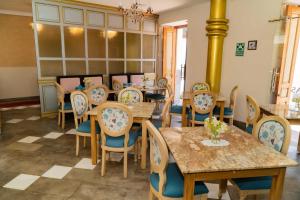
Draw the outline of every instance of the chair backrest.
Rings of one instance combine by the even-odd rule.
[[[138,89],[133,87],[129,87],[120,91],[118,95],[118,102],[123,103],[127,103],[131,104],[132,103],[136,103],[143,102],[143,96],[142,92]]]
[[[239,86],[235,85],[230,94],[230,102],[229,107],[234,111],[235,106],[236,102],[237,95],[238,91],[238,87]]]
[[[122,89],[123,88],[123,84],[119,81],[118,80],[114,80],[112,83],[112,89],[116,91],[118,91]]]
[[[61,85],[56,82],[55,83],[57,96],[58,102],[59,104],[64,104],[64,98],[65,94],[64,89]],[[64,109],[63,105],[61,105],[63,110],[63,107]]]
[[[157,87],[162,88],[166,88],[168,84],[168,82],[167,78],[163,77],[157,80]]]
[[[170,127],[171,123],[170,109],[172,101],[174,97],[173,95],[169,97],[165,102],[162,112],[161,116],[162,120],[162,125],[163,129],[165,127]]]
[[[102,145],[106,145],[106,135],[113,137],[125,136],[124,143],[124,147],[126,148],[128,143],[129,137],[129,131],[132,126],[133,121],[133,117],[131,112],[127,106],[119,103],[113,102],[105,102],[98,107],[97,113],[97,117],[99,124],[101,128],[101,139]]]
[[[108,97],[108,88],[104,85],[94,85],[89,88],[86,93],[88,98],[89,102],[90,109],[92,109],[92,105],[99,105],[106,101]]]
[[[174,93],[171,85],[169,84],[167,84],[167,88],[168,94],[169,97],[173,96],[174,99]],[[172,98],[172,100],[173,100],[173,99]]]
[[[257,122],[260,115],[260,108],[259,106],[253,97],[247,95],[246,97],[247,107],[247,112],[246,125],[253,124],[251,125],[255,126]]]
[[[73,92],[72,92],[70,97],[73,111],[75,123],[75,127],[78,128],[78,119],[83,119],[81,118],[85,117],[86,113],[88,110],[89,106],[88,102],[88,98],[85,93],[84,93],[80,91],[75,91]]]
[[[65,91],[71,92],[75,90],[75,88],[81,84],[80,79],[79,77],[67,77],[63,78],[63,77],[58,81],[60,81],[60,85],[63,87]]]
[[[191,92],[198,91],[210,91],[210,87],[207,83],[203,82],[196,82],[198,83],[194,83],[191,88]]]
[[[112,75],[111,80],[113,81],[111,82],[118,81],[122,84],[122,85],[128,83],[128,77],[125,73],[125,75]]]
[[[155,84],[156,74],[154,73],[144,73],[144,75],[145,83],[144,81],[145,86],[149,87],[153,87]]]
[[[253,135],[266,145],[271,147],[275,149],[275,150],[284,154],[287,154],[290,142],[291,136],[291,132],[289,124],[289,122],[285,119],[281,117],[277,116],[264,116],[256,125],[254,128]]]
[[[216,103],[216,99],[213,93],[209,91],[196,91],[191,94],[191,102],[192,110],[193,114],[195,112],[202,114],[206,114],[210,113],[211,115]]]
[[[146,126],[149,133],[150,143],[150,169],[151,173],[155,173],[159,174],[159,184],[158,191],[162,196],[164,189],[167,180],[166,175],[166,170],[168,163],[169,156],[168,153],[168,149],[166,144],[163,138],[160,133],[150,121],[146,121]]]
[[[130,82],[134,85],[140,85],[138,86],[142,85],[144,79],[144,75],[142,74],[137,74],[139,75],[134,74],[132,75],[130,75]]]

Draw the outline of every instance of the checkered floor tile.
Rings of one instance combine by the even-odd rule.
[[[76,134],[76,130],[75,129],[71,129],[64,134],[76,135],[74,134]]]
[[[49,139],[56,139],[63,135],[64,133],[55,132],[51,132],[42,137]]]
[[[3,186],[5,188],[15,189],[20,190],[25,190],[32,184],[37,180],[39,179],[39,176],[30,175],[26,174],[20,174],[12,180]]]
[[[93,170],[96,166],[97,165],[92,165],[92,162],[90,158],[84,158],[80,160],[74,167],[75,168],[82,169],[86,169]],[[99,164],[99,159],[98,162]]]
[[[6,121],[6,123],[15,124],[23,121],[23,119],[13,119]]]
[[[25,143],[32,143],[40,139],[42,137],[28,136],[20,140],[18,140],[18,142]]]
[[[33,116],[28,118],[25,120],[34,121],[41,119],[40,118],[40,116]]]
[[[64,166],[55,165],[52,167],[41,176],[44,177],[56,179],[61,179],[65,176],[71,171],[72,167],[68,167]]]

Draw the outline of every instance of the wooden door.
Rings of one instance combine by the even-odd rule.
[[[286,22],[285,41],[284,40],[283,54],[282,59],[281,66],[278,73],[279,76],[276,89],[276,93],[277,95],[276,100],[276,104],[288,104],[291,93],[292,86],[294,73],[295,64],[297,56],[298,45],[299,41],[300,29],[300,21],[298,17],[300,16],[300,8],[292,6],[287,6],[287,14],[288,18]]]
[[[175,85],[175,80],[176,60],[176,28],[167,26],[163,28],[163,77],[165,77],[168,79],[168,83],[172,86],[173,91],[174,91]]]

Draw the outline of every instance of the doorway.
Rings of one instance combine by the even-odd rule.
[[[186,20],[165,24],[163,27],[163,76],[167,78],[170,85],[171,85],[174,92],[174,104],[182,104],[182,97],[184,90],[185,83],[186,65],[187,40],[187,31],[188,33],[187,25],[187,21]]]

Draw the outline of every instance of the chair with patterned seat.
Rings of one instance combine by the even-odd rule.
[[[191,88],[191,91],[192,93],[196,91],[210,91],[210,87],[207,83],[203,82],[197,82],[193,84]]]
[[[168,98],[165,103],[161,114],[160,117],[160,119],[153,120],[152,122],[157,129],[166,127],[170,127],[171,123],[171,119],[170,110],[171,104],[174,97],[173,95],[169,97]]]
[[[290,142],[291,135],[291,131],[289,126],[289,122],[285,119],[281,117],[277,116],[265,116],[257,123],[253,130],[253,136],[259,140],[264,144],[285,155],[287,154]],[[271,188],[272,184],[272,176],[263,176],[261,177],[237,178],[231,180],[232,184],[237,187],[240,195],[240,200],[243,200],[249,195],[268,194]]]
[[[238,90],[238,86],[236,86],[231,90],[230,97],[230,101],[229,106],[224,108],[224,117],[225,119],[229,119],[229,124],[232,125],[233,125],[235,105],[236,103],[237,94]],[[216,117],[220,117],[220,107],[216,106],[213,112]]]
[[[157,106],[158,109],[158,104],[164,101],[166,97],[165,90],[163,90],[157,93],[147,93],[146,92],[145,97],[148,101],[152,101],[156,102]],[[167,89],[168,81],[166,78],[163,77],[159,79],[158,80],[156,84],[157,87],[163,89]]]
[[[87,137],[91,138],[91,124],[90,120],[87,120],[88,116],[87,115],[88,108],[89,110],[88,98],[83,92],[79,91],[73,91],[70,96],[74,115],[75,126],[76,130],[76,155],[77,157],[79,153],[80,137],[84,137],[84,148],[86,145],[86,139]],[[100,128],[97,124],[96,127],[97,139],[99,139]]]
[[[104,85],[94,85],[89,88],[86,93],[88,98],[89,104],[89,108],[92,109],[92,108],[101,104],[107,100],[108,96],[108,88]]]
[[[188,117],[189,120],[193,127],[197,124],[203,125],[205,119],[212,116],[214,107],[215,107],[216,101],[216,99],[212,92],[206,91],[195,91],[195,92],[191,94],[191,104],[192,110],[189,112]]]
[[[106,152],[116,152],[124,154],[124,178],[127,178],[127,168],[128,152],[132,150],[136,150],[135,155],[135,159],[137,155],[137,148],[136,141],[137,143],[138,133],[135,131],[131,131],[133,121],[133,117],[131,112],[127,106],[123,104],[114,102],[105,102],[99,106],[97,113],[97,117],[99,124],[101,128],[101,141],[102,159],[102,163],[101,174],[103,177],[105,173],[106,161]]]
[[[71,102],[66,102],[64,101],[65,95],[64,89],[61,85],[56,82],[55,83],[57,95],[58,107],[58,125],[61,126],[64,130],[65,124],[65,114],[67,113],[71,113],[73,112],[71,104]]]
[[[146,126],[149,133],[150,143],[150,184],[149,199],[153,200],[154,196],[159,199],[165,200],[176,199],[183,199],[184,183],[184,179],[176,163],[169,163],[169,158],[168,149],[166,144],[163,138],[160,133],[150,121],[146,121]],[[195,188],[194,195],[202,200],[207,200],[208,189],[203,182],[197,181],[195,184]]]
[[[127,104],[131,104],[136,103],[143,102],[143,96],[142,92],[138,89],[133,87],[129,87],[120,91],[118,95],[118,102]]]
[[[257,122],[260,116],[260,108],[259,106],[253,97],[247,95],[246,97],[247,109],[246,127],[246,131],[251,134],[252,134],[253,129]]]

